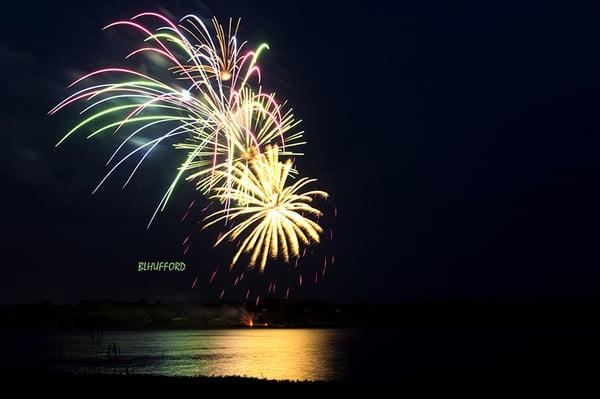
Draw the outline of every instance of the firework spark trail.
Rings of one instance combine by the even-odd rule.
[[[182,222],[186,219],[190,212],[189,210],[187,211],[186,212],[181,219],[180,222]]]
[[[212,284],[213,281],[218,271],[219,267],[217,267],[213,272],[209,280],[209,285]]]

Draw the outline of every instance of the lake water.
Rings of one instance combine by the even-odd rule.
[[[594,381],[600,370],[600,329],[592,328],[519,329],[512,328],[431,328],[357,329],[276,329],[264,328],[196,330],[115,331],[91,332],[15,331],[2,333],[5,349],[0,361],[2,368],[39,369],[80,373],[130,373],[178,376],[215,375],[232,375],[284,380],[394,381],[449,382],[475,382],[536,380]]]

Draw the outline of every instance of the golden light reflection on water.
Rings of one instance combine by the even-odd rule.
[[[224,331],[220,334],[210,337],[210,346],[216,351],[215,356],[209,363],[201,362],[196,369],[196,374],[211,375],[234,375],[273,379],[300,380],[329,380],[334,373],[335,361],[330,343],[331,334],[324,330],[298,329],[249,329],[241,330]],[[199,337],[199,345],[207,344],[202,340],[209,337]]]
[[[344,345],[346,333],[342,330],[324,329],[281,329],[256,327],[241,329],[178,330],[158,330],[109,332],[103,336],[102,349],[108,345],[119,345],[119,356],[107,364],[105,370],[92,354],[97,352],[97,348],[90,346],[89,336],[79,334],[59,336],[47,344],[61,349],[61,358],[56,367],[75,372],[90,372],[84,364],[94,364],[94,373],[130,372],[136,374],[183,376],[243,376],[283,380],[329,380],[343,378],[345,365]]]

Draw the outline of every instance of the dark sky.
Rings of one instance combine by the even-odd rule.
[[[263,58],[265,86],[287,99],[303,122],[309,144],[298,166],[330,192],[339,212],[335,222],[335,262],[323,284],[297,292],[297,296],[340,301],[397,301],[457,298],[506,300],[597,299],[600,263],[600,8],[584,8],[565,3],[558,5],[456,4],[411,2],[406,5],[375,1],[352,6],[326,2],[166,1],[160,3],[140,1],[19,2],[4,5],[0,39],[0,70],[3,158],[1,224],[3,229],[0,303],[47,300],[60,302],[91,298],[167,300],[214,300],[214,290],[205,284],[215,262],[207,236],[196,235],[191,253],[182,258],[180,243],[194,225],[177,222],[194,190],[182,190],[149,231],[144,228],[170,177],[174,159],[166,150],[144,169],[124,192],[119,186],[125,175],[118,175],[93,197],[91,191],[106,171],[104,163],[117,143],[111,138],[89,142],[80,135],[56,150],[53,145],[77,119],[75,108],[50,119],[45,113],[70,92],[65,87],[76,76],[105,65],[124,65],[122,59],[139,41],[139,37],[99,30],[104,24],[148,10],[168,11],[177,18],[189,14],[243,17],[241,35],[253,45],[266,40],[272,48]],[[186,260],[190,272],[143,275],[135,271],[138,260]],[[200,276],[201,285],[190,291],[193,276]]]

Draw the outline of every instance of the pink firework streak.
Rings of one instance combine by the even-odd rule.
[[[218,266],[213,272],[209,280],[209,285],[212,284],[213,281],[216,275],[219,268]]]

